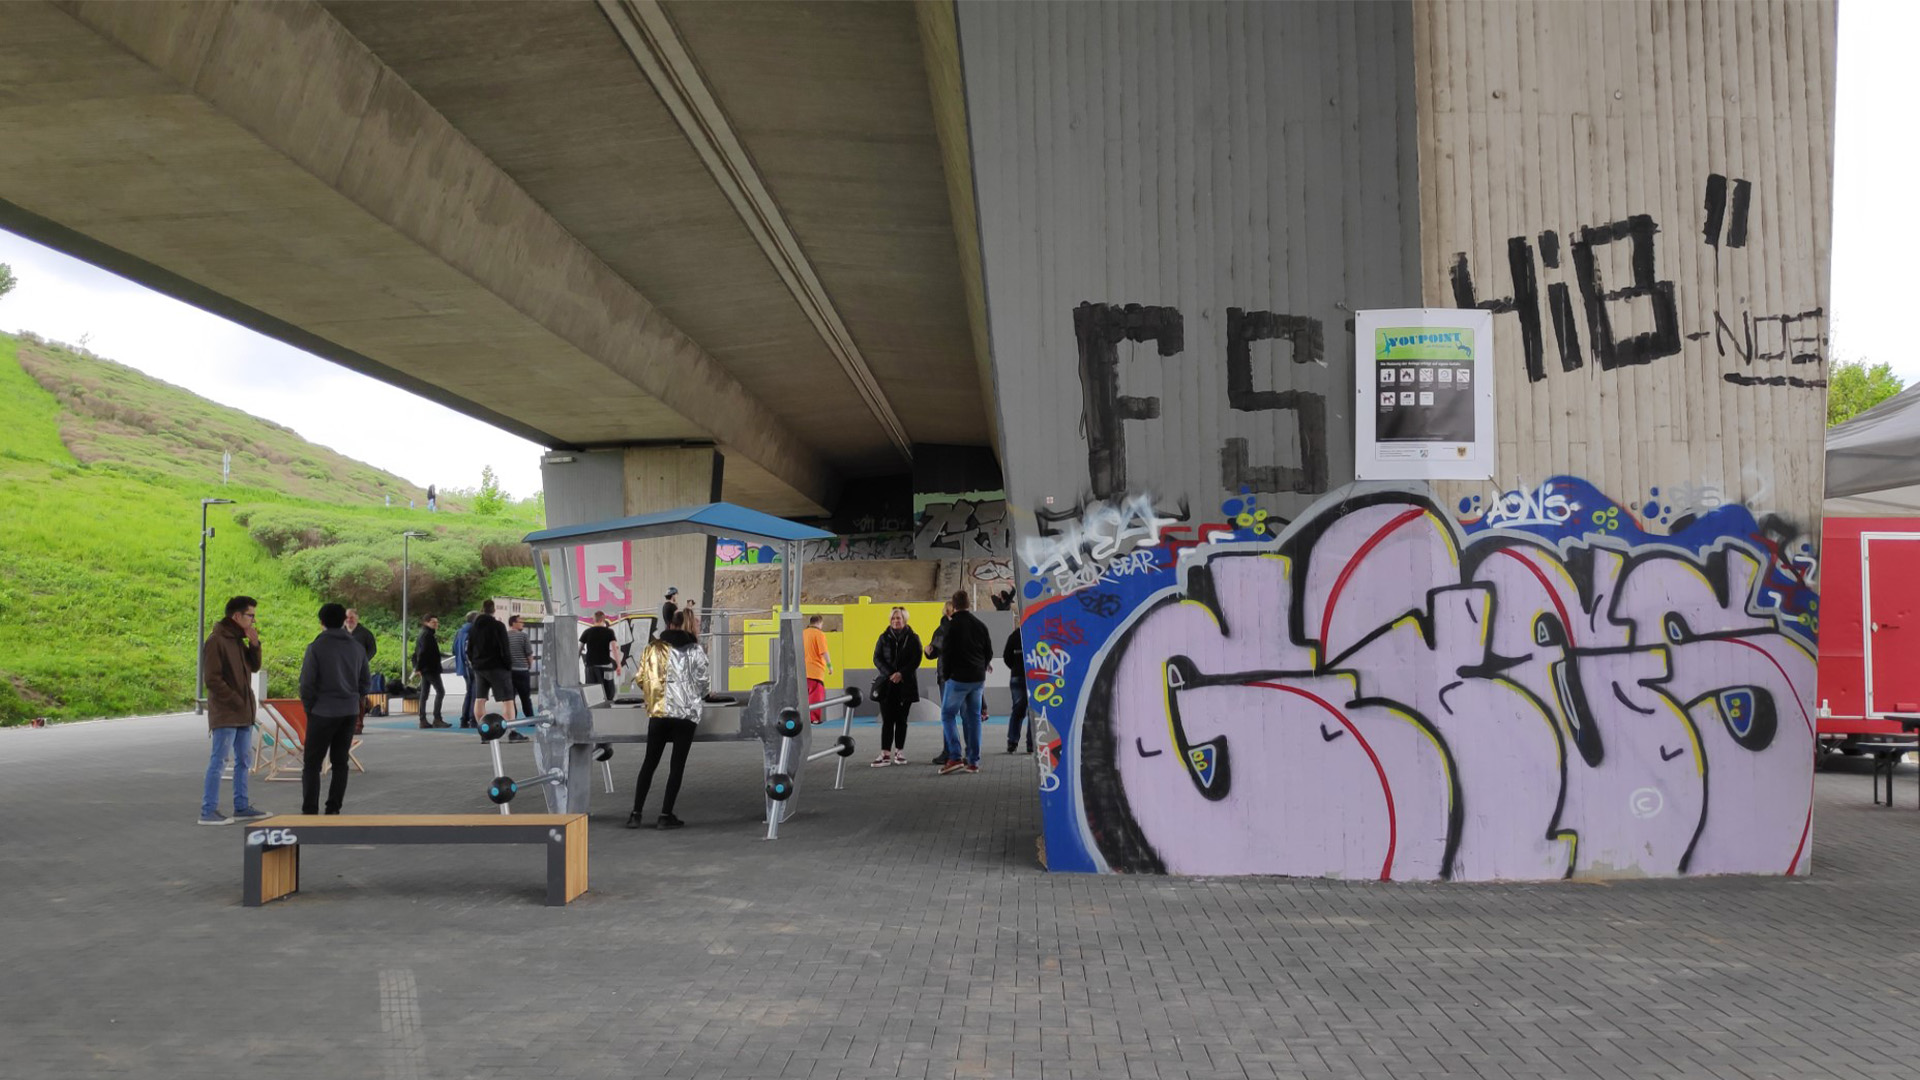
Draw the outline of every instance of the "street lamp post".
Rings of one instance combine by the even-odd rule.
[[[411,538],[428,536],[424,531],[403,531],[402,619],[403,629],[403,640],[401,680],[403,688],[407,685],[410,654],[409,638],[410,628],[408,608],[410,581],[410,555],[409,546]]]
[[[195,641],[195,714],[204,712],[205,704],[203,644],[205,637],[205,605],[206,583],[207,541],[214,533],[207,525],[208,507],[212,505],[232,504],[235,500],[220,498],[201,498],[202,515],[200,524],[199,561],[198,635]]]

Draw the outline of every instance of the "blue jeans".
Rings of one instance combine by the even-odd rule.
[[[209,763],[205,774],[201,812],[202,817],[219,816],[219,799],[221,774],[229,754],[234,763],[233,792],[235,811],[243,811],[250,808],[248,787],[252,758],[251,748],[252,726],[240,727],[223,727],[211,729],[211,743]]]
[[[949,761],[963,761],[967,764],[977,765],[980,757],[981,715],[983,704],[984,682],[961,682],[949,679],[945,685],[942,702],[942,721],[946,755]],[[962,757],[962,728],[964,732],[965,757]]]

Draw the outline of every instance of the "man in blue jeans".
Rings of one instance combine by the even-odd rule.
[[[251,767],[251,736],[257,709],[252,677],[261,668],[261,643],[255,626],[256,600],[250,596],[233,596],[226,604],[225,617],[213,627],[202,647],[202,667],[207,695],[207,713],[211,738],[210,756],[205,775],[199,825],[223,825],[271,816],[250,804],[248,786]],[[235,811],[232,818],[219,813],[220,776],[229,757],[233,763],[233,796]]]
[[[979,765],[985,678],[991,667],[992,649],[990,635],[984,624],[970,611],[970,596],[963,590],[955,593],[952,599],[953,613],[938,651],[944,662],[946,681],[942,698],[942,721],[947,761],[941,766],[940,775],[947,775],[958,772],[978,773]],[[964,759],[961,732],[958,727],[964,727]]]

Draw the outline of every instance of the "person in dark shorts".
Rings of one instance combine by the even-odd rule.
[[[605,611],[595,611],[593,625],[579,635],[580,651],[586,666],[586,681],[600,683],[606,702],[612,702],[615,695],[615,668],[612,651],[616,639]]]
[[[489,698],[501,705],[504,719],[512,720],[514,694],[511,676],[511,657],[506,627],[494,615],[495,603],[490,599],[483,602],[481,615],[474,621],[467,643],[469,667],[473,671],[479,702]]]

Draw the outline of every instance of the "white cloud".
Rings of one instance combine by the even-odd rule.
[[[47,338],[85,345],[94,352],[215,401],[290,427],[307,439],[396,474],[422,486],[477,487],[483,466],[491,464],[505,489],[518,499],[538,492],[540,446],[405,391],[307,353],[21,237],[0,231],[0,263],[11,264],[19,285],[0,302],[0,328],[28,330]]]

